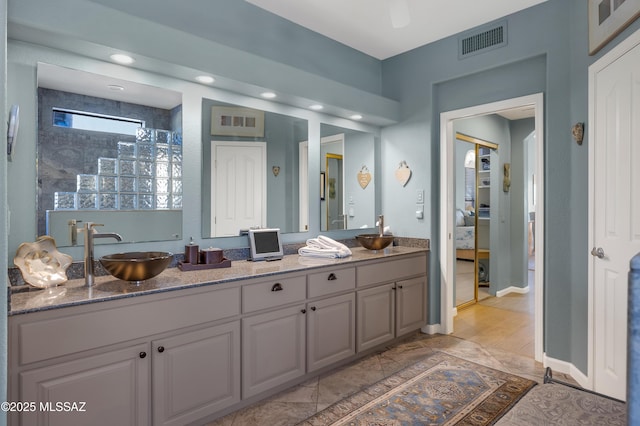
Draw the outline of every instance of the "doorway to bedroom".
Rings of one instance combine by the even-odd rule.
[[[490,301],[505,310],[497,319],[512,311],[531,308],[528,324],[519,328],[529,328],[530,341],[529,352],[538,361],[542,361],[543,303],[543,240],[543,154],[543,95],[538,94],[447,112],[441,114],[441,218],[442,227],[441,266],[443,272],[442,327],[444,333],[454,333],[454,317],[457,313],[456,288],[456,269],[459,258],[455,240],[457,211],[461,209],[464,217],[475,215],[475,224],[481,213],[489,218],[485,219],[489,226],[486,267],[474,267],[473,278],[477,283],[481,272],[489,282],[488,292],[491,296]],[[464,185],[456,184],[456,160],[467,155],[468,149],[461,155],[456,152],[457,132],[498,143],[499,148],[480,154],[474,150],[476,156],[485,156],[490,163],[491,176],[486,179],[491,196],[481,201],[479,193],[474,194],[473,201],[465,192]],[[493,320],[497,325],[507,325],[509,318]],[[458,196],[456,189],[462,187],[463,197]],[[505,307],[508,303],[515,303],[513,310]],[[473,304],[472,310],[487,302]],[[535,157],[533,168],[527,162]],[[476,234],[474,250],[479,247]],[[476,173],[476,191],[479,191],[477,183],[479,179]],[[526,114],[515,118],[510,114]],[[479,258],[475,254],[474,263]]]

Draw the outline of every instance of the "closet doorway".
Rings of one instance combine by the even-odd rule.
[[[498,178],[496,172],[492,168],[492,151],[499,149],[497,144],[459,132],[455,132],[455,167],[456,183],[455,198],[456,212],[455,235],[455,305],[458,310],[468,307],[489,296],[488,288],[490,284],[491,222],[491,212],[492,192],[497,191]]]
[[[532,239],[535,249],[534,282],[534,358],[542,363],[543,355],[543,341],[544,319],[543,312],[544,288],[543,284],[544,270],[544,161],[543,94],[541,93],[440,113],[440,163],[441,167],[440,184],[441,203],[440,216],[440,265],[441,275],[441,313],[440,332],[444,334],[453,333],[453,319],[456,312],[455,297],[455,262],[456,258],[455,239],[455,171],[455,136],[454,123],[459,120],[512,112],[522,109],[530,111],[534,121],[534,134],[536,159],[534,188],[536,202],[534,214],[535,218],[535,231]],[[501,287],[506,283],[498,283],[491,279],[491,290],[497,297],[518,289]],[[499,250],[503,251],[510,245],[505,245],[500,241],[496,241]],[[491,253],[492,267],[501,255]],[[498,165],[498,174],[502,175],[503,160]],[[527,255],[524,241],[522,247],[523,255]],[[499,215],[498,219],[501,224],[504,217]],[[500,180],[500,186],[504,183]],[[496,275],[490,271],[492,276]]]

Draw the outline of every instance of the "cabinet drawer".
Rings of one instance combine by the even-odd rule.
[[[427,272],[426,255],[406,258],[395,260],[387,261],[361,266],[357,268],[357,286],[360,287],[375,284],[397,281],[404,278],[424,274]]]
[[[132,305],[73,314],[57,318],[24,323],[18,326],[19,339],[19,360],[21,365],[143,337],[176,329],[200,324],[240,314],[240,296],[239,287],[225,289],[204,292],[154,301],[145,301],[141,298],[141,303]],[[103,307],[107,304],[96,304],[96,307]]]
[[[309,275],[308,286],[308,293],[310,298],[326,295],[355,288],[355,268],[349,268],[345,269],[329,270]]]
[[[244,285],[242,291],[242,300],[243,312],[251,312],[266,309],[304,300],[306,297],[306,276],[297,276],[299,277],[281,278],[274,278],[270,280],[254,284]]]

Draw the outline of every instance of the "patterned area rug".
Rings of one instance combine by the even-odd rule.
[[[536,382],[496,370],[446,354],[439,352],[357,393],[338,402],[300,423],[300,425],[373,425],[377,426],[406,425],[492,425],[534,386]]]

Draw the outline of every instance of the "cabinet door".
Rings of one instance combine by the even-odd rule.
[[[426,276],[423,276],[407,280],[399,281],[396,284],[396,296],[397,300],[396,309],[396,336],[400,336],[409,332],[414,331],[422,327],[426,324]]]
[[[355,293],[319,300],[308,304],[307,315],[307,368],[309,372],[330,364],[355,354]]]
[[[182,425],[206,416],[240,401],[240,321],[233,322],[200,330],[152,342],[153,362],[153,425]]]
[[[298,307],[288,308],[249,317],[242,319],[242,397],[246,398],[267,390],[305,374],[305,336],[306,310],[303,304]]]
[[[395,283],[388,284],[357,292],[357,336],[357,349],[359,352],[376,346],[394,338],[395,300]]]
[[[36,402],[37,406],[35,412],[21,412],[20,424],[27,425],[69,426],[74,425],[82,426],[143,425],[149,424],[149,386],[150,358],[148,344],[141,344],[123,349],[108,352],[95,356],[23,372],[19,374],[20,386],[20,401]],[[81,409],[85,411],[75,411],[74,408]],[[70,407],[68,412],[65,407]]]

